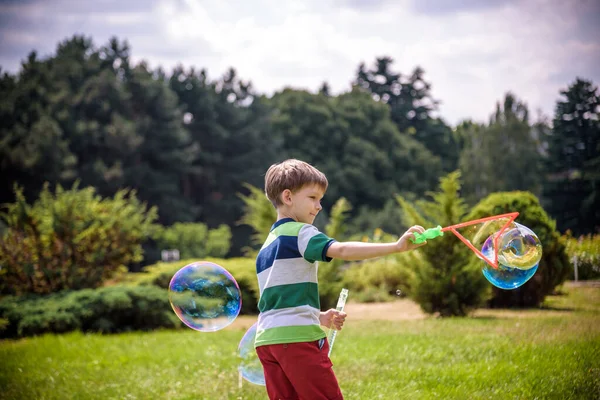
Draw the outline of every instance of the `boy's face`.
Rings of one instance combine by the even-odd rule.
[[[290,201],[289,205],[292,216],[296,221],[311,224],[313,224],[315,218],[322,208],[321,201],[324,195],[324,191],[322,187],[312,184],[314,185],[306,185],[294,193],[288,193]]]

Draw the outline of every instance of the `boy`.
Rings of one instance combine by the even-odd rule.
[[[321,313],[317,281],[317,261],[327,262],[334,258],[346,260],[361,260],[413,249],[420,246],[409,241],[414,232],[423,232],[425,228],[414,226],[407,230],[397,242],[388,243],[338,242],[317,230],[312,224],[322,207],[320,203],[328,186],[325,175],[309,164],[295,159],[290,159],[269,167],[265,179],[265,194],[277,210],[277,219],[257,257],[256,264],[260,292],[258,325],[255,343],[257,354],[263,366],[269,399],[335,400],[343,398],[328,355],[329,346],[325,333],[319,326],[342,328],[346,314],[333,309]]]

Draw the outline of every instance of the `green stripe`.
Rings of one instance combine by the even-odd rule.
[[[307,247],[304,254],[304,258],[308,261],[312,263],[316,261],[326,261],[323,256],[323,249],[325,246],[331,239],[322,233],[319,233],[311,238],[308,243]]]
[[[273,242],[278,236],[272,232],[268,235],[268,236],[263,245],[261,249],[261,250],[265,248]]]
[[[318,284],[311,282],[303,282],[294,284],[280,285],[264,289],[259,302],[258,307],[261,312],[277,309],[309,305],[320,311],[320,306],[318,290]]]
[[[305,224],[298,222],[289,222],[281,225],[277,227],[272,231],[270,233],[262,246],[261,250],[268,246],[275,240],[280,236],[295,236],[297,237],[300,230]]]
[[[311,342],[326,337],[325,332],[318,325],[307,325],[305,326],[288,326],[272,328],[265,330],[257,331],[255,342],[256,347],[264,345],[286,343]]]
[[[301,229],[305,224],[300,222],[287,222],[275,228],[272,232],[278,236],[298,236],[298,234]]]

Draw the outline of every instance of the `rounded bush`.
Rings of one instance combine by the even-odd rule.
[[[516,221],[532,229],[541,241],[543,254],[536,274],[526,283],[522,287],[512,290],[503,290],[494,287],[489,303],[490,307],[535,307],[540,305],[546,296],[552,293],[556,287],[564,282],[568,277],[572,269],[566,251],[565,242],[556,229],[555,221],[551,219],[541,205],[536,196],[529,192],[516,191],[493,193],[478,203],[464,220],[470,220],[512,212],[520,212]],[[473,264],[483,262],[473,257]]]

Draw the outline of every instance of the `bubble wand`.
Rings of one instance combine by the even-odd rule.
[[[343,311],[347,299],[348,293],[348,289],[343,288],[340,293],[337,304],[336,309],[338,311]],[[337,330],[333,326],[333,321],[330,327],[327,339],[329,344],[329,351],[328,356],[330,356],[332,351],[333,346],[337,334]]]
[[[502,234],[517,217],[520,213],[516,212],[503,214],[479,219],[478,219],[457,224],[442,228],[441,226],[427,229],[422,233],[414,232],[414,238],[409,239],[414,243],[419,244],[424,243],[426,240],[435,238],[444,235],[444,232],[449,231],[453,233],[457,237],[478,256],[495,269],[498,269],[498,251],[494,251],[494,259],[491,260],[483,254],[467,239],[456,230],[458,229],[482,223],[498,220],[504,218],[508,219],[497,234],[493,238],[493,248],[498,249],[498,241]]]

